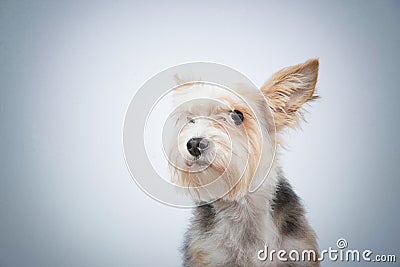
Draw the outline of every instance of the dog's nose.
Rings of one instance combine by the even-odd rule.
[[[207,148],[209,144],[208,140],[204,138],[191,138],[187,143],[187,149],[191,155],[197,157],[201,155],[201,152]]]

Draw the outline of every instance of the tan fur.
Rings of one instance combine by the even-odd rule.
[[[188,251],[188,255],[189,253],[191,255],[189,261],[188,259],[188,264],[191,266],[203,266],[205,267],[210,266],[208,261],[206,259],[208,255],[207,253],[202,250],[192,249]]]
[[[318,96],[314,95],[315,87],[317,82],[319,63],[318,59],[310,59],[304,63],[282,69],[271,76],[271,77],[261,88],[261,90],[264,94],[269,102],[274,114],[275,124],[278,131],[285,126],[293,126],[297,123],[299,118],[302,118],[301,107],[305,102],[316,99]]]

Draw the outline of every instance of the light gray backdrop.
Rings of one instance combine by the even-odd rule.
[[[399,1],[281,1],[277,2],[251,1],[183,1],[179,2],[133,1],[84,2],[80,1],[1,1],[0,6],[0,149],[0,266],[178,266],[182,262],[178,251],[191,211],[166,206],[154,201],[139,190],[129,175],[122,153],[122,126],[125,111],[134,93],[148,78],[169,66],[194,60],[211,61],[228,65],[244,72],[259,86],[275,71],[285,66],[299,63],[311,57],[319,57],[321,66],[317,92],[323,97],[311,107],[302,131],[291,131],[288,135],[289,150],[283,153],[283,164],[285,172],[306,204],[309,218],[318,235],[321,248],[335,247],[336,240],[341,237],[346,238],[351,248],[370,249],[377,253],[395,253],[399,259],[400,236],[399,231],[399,132],[400,6]],[[345,264],[325,262],[322,266],[341,266]],[[381,264],[378,266],[399,266],[395,264]]]

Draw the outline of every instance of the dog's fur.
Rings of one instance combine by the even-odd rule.
[[[194,211],[194,215],[183,248],[185,266],[319,266],[318,261],[301,261],[297,262],[261,261],[257,258],[257,252],[266,245],[269,249],[290,251],[317,250],[316,238],[304,215],[304,209],[298,197],[285,178],[278,163],[278,157],[273,155],[276,143],[280,147],[280,134],[285,127],[293,127],[302,116],[301,109],[303,104],[316,98],[314,92],[317,80],[319,63],[317,59],[311,59],[304,63],[283,69],[274,74],[258,91],[238,87],[233,93],[208,83],[188,83],[175,89],[175,102],[187,102],[177,110],[177,134],[170,152],[170,157],[176,165],[172,168],[172,181],[187,188],[199,205]],[[203,137],[209,141],[209,147],[197,158],[188,153],[187,141],[194,137]],[[268,172],[268,176],[255,192],[249,193],[251,182]],[[233,110],[239,110],[243,115],[243,122],[238,125],[232,119]]]

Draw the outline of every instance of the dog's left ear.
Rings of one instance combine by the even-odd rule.
[[[317,82],[319,63],[318,59],[310,59],[304,63],[282,69],[271,76],[271,78],[261,87],[261,91],[267,99],[274,116],[275,124],[278,131],[284,126],[291,126],[295,124],[301,116],[300,109],[305,102],[318,98],[314,94],[315,87]]]

